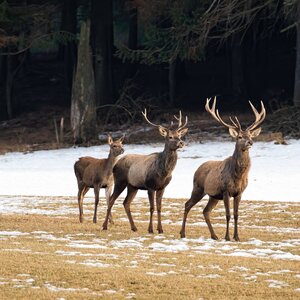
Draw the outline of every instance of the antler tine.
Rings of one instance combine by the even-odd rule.
[[[245,130],[252,130],[256,128],[256,127],[262,123],[266,116],[266,111],[263,103],[261,100],[261,112],[259,113],[250,100],[249,103],[255,115],[255,121]]]
[[[147,116],[147,112],[146,107],[143,113],[142,111],[142,114],[147,122],[151,125],[157,127],[162,127],[165,128],[163,126],[155,124],[150,121]]]
[[[182,114],[180,109],[179,112],[179,116],[178,118],[175,114],[174,117],[178,122],[178,126],[179,128],[182,124]]]
[[[229,118],[231,122],[232,122],[234,126],[240,130],[242,130],[241,127],[240,123],[236,115],[235,118],[236,121],[234,121],[230,116]]]
[[[207,103],[206,101],[205,109],[211,114],[214,119],[223,125],[228,128],[235,128],[235,129],[239,128],[235,122],[233,122],[234,126],[226,123],[226,122],[223,121],[219,114],[218,108],[217,110],[216,108],[216,95],[214,98],[213,104],[211,109],[209,105],[211,98],[207,98]]]
[[[176,130],[179,130],[185,127],[186,127],[186,126],[188,122],[188,118],[186,115],[185,120],[185,122],[182,126],[182,113],[180,109],[179,113],[179,117],[178,118],[175,114],[174,117],[178,122],[178,129]]]

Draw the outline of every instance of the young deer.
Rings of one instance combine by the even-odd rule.
[[[109,134],[108,139],[108,143],[110,147],[108,158],[104,159],[99,159],[91,157],[81,157],[74,165],[74,169],[77,180],[78,186],[78,196],[79,214],[79,218],[80,222],[83,222],[83,198],[90,188],[94,188],[95,200],[95,204],[93,222],[96,223],[97,221],[97,208],[99,200],[99,194],[100,188],[105,188],[106,200],[108,205],[112,189],[113,183],[113,176],[112,171],[117,159],[120,154],[124,153],[123,144],[122,145],[124,137],[122,137],[114,142],[112,138]],[[110,220],[112,223],[112,218],[110,214]]]
[[[208,161],[204,163],[195,171],[193,182],[193,190],[190,198],[185,204],[185,208],[182,226],[180,233],[183,239],[185,236],[185,227],[187,216],[191,208],[203,198],[207,193],[209,197],[209,201],[203,211],[204,217],[210,232],[212,240],[218,238],[214,231],[210,221],[210,214],[217,204],[219,200],[223,200],[225,208],[227,225],[225,238],[228,242],[230,239],[229,233],[230,207],[229,201],[232,196],[234,200],[233,204],[234,208],[234,239],[239,242],[238,227],[238,210],[242,194],[246,188],[248,183],[248,174],[250,167],[250,161],[249,150],[253,144],[252,138],[256,137],[260,134],[261,128],[256,128],[265,120],[266,112],[263,104],[261,101],[261,111],[259,114],[250,101],[249,103],[255,115],[255,122],[243,131],[236,116],[235,121],[230,117],[232,125],[226,123],[222,120],[216,107],[216,96],[211,109],[209,105],[210,99],[207,99],[205,108],[212,116],[216,120],[227,128],[231,136],[236,139],[235,149],[233,155],[222,161]]]
[[[181,139],[187,132],[189,128],[185,128],[187,124],[187,116],[182,126],[182,116],[180,111],[179,117],[174,116],[178,122],[178,128],[174,130],[170,129],[172,125],[168,128],[150,122],[147,117],[147,111],[142,113],[147,122],[153,126],[158,127],[159,132],[165,139],[164,151],[158,153],[154,153],[147,155],[130,154],[121,158],[115,166],[113,171],[115,183],[113,193],[110,199],[106,217],[103,226],[103,230],[107,230],[108,218],[115,201],[127,186],[127,195],[123,203],[126,212],[131,226],[131,230],[138,231],[133,220],[130,209],[130,205],[136,194],[139,189],[148,191],[148,195],[150,206],[150,219],[148,229],[148,233],[153,233],[153,227],[152,220],[154,209],[154,199],[156,195],[157,214],[158,220],[157,229],[159,233],[163,233],[161,221],[161,204],[162,198],[165,188],[171,180],[173,171],[177,161],[177,149],[183,147],[184,143]]]

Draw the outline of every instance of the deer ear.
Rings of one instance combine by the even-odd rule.
[[[250,133],[252,138],[253,138],[257,137],[260,133],[261,131],[261,127],[258,128],[254,130],[250,132],[252,133]]]
[[[124,134],[119,140],[119,142],[123,143],[125,136]]]
[[[161,126],[159,126],[158,129],[159,129],[159,133],[164,137],[166,137],[168,133],[168,131],[164,128]]]
[[[110,134],[108,134],[108,143],[110,146],[113,142],[113,140]]]
[[[229,127],[229,135],[230,133],[231,137],[236,138],[238,135],[238,131],[236,129]]]
[[[185,135],[188,131],[188,128],[185,128],[181,129],[178,133],[179,136],[181,137]]]

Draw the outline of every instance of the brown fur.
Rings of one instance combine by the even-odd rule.
[[[249,127],[245,131],[241,129],[240,125],[237,119],[233,126],[227,124],[220,118],[219,113],[215,113],[215,99],[212,111],[209,107],[209,99],[206,106],[207,111],[211,113],[215,119],[224,125],[229,128],[229,132],[232,137],[236,139],[235,149],[233,155],[222,161],[209,161],[202,164],[196,171],[194,175],[193,190],[190,198],[185,204],[185,208],[182,226],[180,233],[181,237],[185,238],[185,228],[187,216],[191,208],[202,199],[205,195],[209,195],[209,200],[203,211],[204,217],[209,229],[212,239],[219,239],[214,231],[210,221],[210,214],[217,204],[219,200],[223,200],[226,212],[226,221],[227,225],[226,230],[225,239],[230,240],[229,232],[230,210],[230,206],[229,201],[232,196],[234,199],[234,239],[239,242],[238,229],[238,209],[242,194],[246,188],[248,183],[248,175],[251,163],[250,161],[249,150],[253,144],[252,137],[258,136],[261,130],[260,128],[256,129],[257,125],[261,123],[265,115],[263,104],[261,114],[253,110],[256,116],[256,121]]]
[[[153,233],[153,227],[152,220],[154,209],[154,199],[156,196],[156,200],[158,219],[157,229],[159,233],[163,232],[161,221],[161,202],[165,187],[168,185],[172,177],[172,171],[174,170],[177,160],[177,149],[182,148],[184,144],[181,138],[187,132],[187,128],[179,128],[176,130],[166,129],[159,125],[159,131],[161,135],[165,137],[165,146],[163,151],[159,153],[154,153],[147,155],[129,154],[120,159],[115,166],[113,171],[115,183],[113,194],[112,194],[107,212],[106,218],[103,224],[103,230],[107,229],[108,218],[115,201],[127,186],[127,195],[123,203],[126,212],[132,229],[134,231],[138,231],[133,220],[130,209],[130,205],[136,194],[139,189],[148,191],[148,195],[150,206],[150,218],[148,230],[149,233]]]
[[[108,204],[113,184],[114,183],[112,170],[117,160],[117,157],[124,152],[122,143],[124,138],[122,138],[114,142],[109,135],[108,143],[110,146],[110,150],[108,158],[103,159],[99,159],[92,157],[81,157],[74,165],[74,171],[77,179],[78,187],[79,220],[83,223],[83,198],[90,188],[94,188],[95,200],[95,204],[93,222],[96,223],[97,221],[97,208],[99,200],[99,194],[100,188],[105,188],[106,198]],[[112,223],[112,218],[110,214],[110,219]]]

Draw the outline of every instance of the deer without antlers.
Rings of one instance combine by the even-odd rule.
[[[177,161],[177,149],[184,147],[184,142],[180,139],[189,131],[186,127],[188,119],[186,117],[184,125],[182,122],[182,115],[180,111],[179,117],[174,116],[178,122],[178,129],[170,129],[173,124],[168,128],[153,123],[148,119],[146,110],[142,114],[149,124],[158,128],[159,132],[165,139],[165,146],[162,152],[146,155],[130,154],[123,157],[116,164],[113,171],[115,183],[114,190],[109,203],[105,220],[103,224],[103,230],[107,230],[108,217],[110,213],[115,201],[127,186],[127,195],[123,203],[126,212],[133,231],[138,231],[133,220],[130,209],[130,205],[136,194],[139,189],[148,191],[148,195],[150,206],[150,219],[148,229],[148,233],[153,233],[153,225],[152,220],[154,209],[154,199],[156,196],[157,214],[158,220],[157,229],[159,233],[163,233],[161,222],[161,204],[162,198],[165,188],[171,180],[173,171]]]
[[[238,210],[242,194],[246,188],[248,183],[248,174],[250,167],[250,161],[249,150],[253,144],[252,138],[257,137],[262,129],[257,127],[265,120],[266,112],[263,104],[261,101],[261,113],[257,111],[249,100],[250,105],[255,115],[255,120],[253,124],[249,126],[246,130],[242,130],[240,123],[236,116],[234,120],[230,117],[231,125],[222,120],[216,107],[216,96],[213,102],[212,108],[210,108],[210,99],[207,99],[205,108],[210,113],[212,117],[227,128],[231,136],[236,139],[235,149],[233,155],[222,161],[208,161],[202,164],[195,172],[193,182],[193,190],[190,198],[185,204],[185,208],[182,226],[180,233],[183,239],[185,236],[185,227],[187,216],[191,208],[203,198],[207,193],[209,197],[208,203],[203,211],[204,217],[210,232],[212,239],[219,239],[214,231],[210,221],[210,214],[217,204],[219,200],[223,200],[225,208],[227,225],[225,239],[230,240],[229,230],[230,212],[230,205],[229,201],[232,196],[234,199],[233,205],[234,211],[234,239],[239,242],[238,227]]]
[[[74,169],[77,180],[78,186],[78,196],[79,214],[79,218],[80,222],[83,222],[83,198],[90,188],[94,188],[95,200],[95,204],[93,222],[96,223],[97,221],[97,208],[99,200],[99,194],[100,188],[105,188],[106,200],[108,205],[110,195],[112,190],[113,182],[113,176],[112,171],[115,164],[118,156],[124,152],[123,146],[123,142],[124,136],[114,142],[112,138],[109,134],[108,139],[108,143],[110,147],[110,151],[108,157],[104,159],[99,159],[91,157],[81,157],[74,165]],[[112,223],[112,218],[110,214],[110,220]]]

